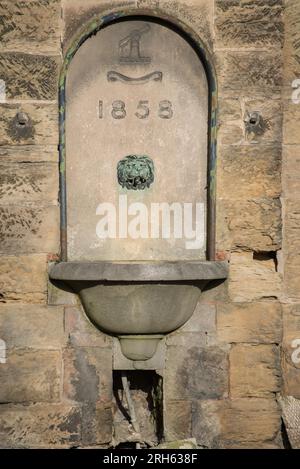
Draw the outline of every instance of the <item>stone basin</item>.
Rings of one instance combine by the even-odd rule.
[[[86,314],[99,329],[107,333],[118,336],[123,354],[131,360],[146,360],[152,357],[159,341],[164,335],[177,329],[190,319],[194,311],[202,290],[210,281],[225,279],[228,274],[228,261],[201,261],[151,262],[62,262],[52,265],[49,272],[50,278],[66,284],[79,295]]]

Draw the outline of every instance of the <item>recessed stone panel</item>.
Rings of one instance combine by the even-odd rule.
[[[205,224],[207,173],[207,141],[208,87],[204,68],[194,49],[178,34],[166,27],[152,22],[140,21],[125,21],[107,27],[88,39],[80,48],[71,62],[67,77],[66,90],[66,164],[67,186],[68,242],[68,260],[163,260],[196,259],[205,258]],[[193,247],[188,247],[188,237],[185,226],[188,217],[185,204],[193,210],[194,229],[198,218],[199,242]],[[105,216],[112,217],[105,224]],[[158,223],[153,220],[158,212]],[[170,220],[170,232],[166,226]]]

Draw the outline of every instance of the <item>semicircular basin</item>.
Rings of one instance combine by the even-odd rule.
[[[173,331],[189,320],[193,313],[202,290],[207,283],[213,280],[224,279],[228,276],[228,262],[222,261],[182,261],[180,262],[126,262],[122,263],[108,262],[62,262],[51,266],[49,274],[50,278],[67,284],[79,295],[86,314],[98,328],[110,334],[122,336],[121,345],[124,354],[123,344],[127,334],[131,344],[135,337],[141,341],[143,335],[150,335],[165,334]],[[126,356],[131,359],[138,360],[152,358],[145,354],[128,351],[128,342],[126,348]]]

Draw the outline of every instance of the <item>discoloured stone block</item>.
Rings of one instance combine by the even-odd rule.
[[[192,405],[192,434],[196,439],[199,446],[211,449],[220,447],[221,431],[221,424],[219,416],[219,410],[222,406],[226,406],[226,401],[210,400],[202,400],[198,401],[194,401]]]
[[[0,323],[1,339],[5,340],[7,349],[11,349],[16,347],[38,349],[59,349],[64,345],[65,339],[63,323],[63,308],[59,307],[49,307],[41,305],[6,305],[2,304],[0,307]]]
[[[230,394],[232,398],[247,397],[273,398],[275,392],[279,392],[281,383],[280,370],[280,363],[279,348],[274,345],[243,345],[234,345],[230,352]]]
[[[1,49],[5,50],[24,51],[24,50],[40,52],[43,51],[58,51],[60,46],[60,0],[35,0],[27,1],[2,1],[0,8],[0,33]]]
[[[0,53],[0,75],[6,84],[6,94],[8,99],[22,99],[45,100],[55,100],[57,97],[57,92],[60,58],[57,56],[44,56],[13,52],[9,53]]]
[[[217,51],[217,72],[219,79],[220,95],[228,97],[253,94],[258,95],[271,96],[275,93],[279,93],[282,82],[282,78],[281,57],[279,53],[261,51],[242,52],[238,51],[232,52]]]
[[[226,342],[233,343],[243,342],[250,343],[280,343],[282,338],[281,307],[279,303],[273,302],[269,302],[261,302],[230,304],[221,304],[217,306],[217,328],[219,340]]]
[[[47,260],[45,255],[22,255],[18,256],[0,256],[0,301],[7,302],[38,303],[46,302],[47,282]]]
[[[246,199],[264,197],[279,197],[281,190],[281,177],[280,173],[281,167],[281,146],[253,145],[245,145],[241,146],[231,145],[229,146],[219,146],[219,153],[218,184],[218,196],[230,199]]]
[[[0,206],[0,220],[1,224],[0,237],[0,253],[7,254],[38,252],[58,253],[59,248],[59,208],[55,206],[47,206],[41,207],[40,205],[24,206],[10,206]]]
[[[42,447],[46,448],[53,447],[71,447],[80,443],[81,423],[81,413],[79,408],[73,405],[57,404],[34,404],[36,405],[22,406],[2,405],[0,413],[0,432],[1,446],[9,448],[15,447],[20,448],[33,448]]]
[[[112,397],[112,352],[110,348],[86,347],[80,347],[78,348],[67,348],[64,352],[64,395],[69,399],[80,402],[88,402],[95,403],[101,401],[106,401],[110,402]]]
[[[233,302],[250,302],[263,299],[276,299],[280,296],[281,290],[281,279],[280,275],[275,268],[275,263],[273,259],[263,260],[257,260],[253,259],[253,254],[244,252],[245,253],[231,253],[231,262],[229,284],[229,295]]]
[[[279,198],[257,198],[253,199],[235,199],[222,199],[218,200],[217,227],[218,250],[238,250],[271,251],[278,250],[281,246],[281,203]]]
[[[34,104],[24,103],[22,104],[0,104],[0,145],[58,145],[58,109],[56,104]],[[16,126],[16,117],[19,112],[23,112],[29,116],[29,128],[24,132]]]
[[[184,348],[171,346],[167,348],[167,355],[165,375],[165,392],[169,399],[189,399],[212,398],[220,398],[227,394],[227,375],[228,371],[227,358],[227,348],[213,347],[202,348],[185,344]]]
[[[94,445],[107,444],[111,442],[113,433],[112,409],[111,405],[104,405],[101,403],[95,404],[90,402],[84,404],[82,410],[82,441],[83,445],[91,446]]]
[[[255,0],[245,2],[240,0],[216,0],[216,20],[215,24],[216,30],[216,38],[217,46],[222,47],[263,47],[263,46],[280,48],[283,41],[283,33],[282,0],[277,0],[276,2],[267,0]]]
[[[0,192],[1,204],[21,204],[30,202],[45,202],[57,204],[58,194],[58,169],[56,164],[46,163],[34,163],[30,164],[26,163],[21,163],[5,165],[1,165],[0,159]]]
[[[190,438],[192,435],[191,422],[192,424],[191,402],[182,400],[178,401],[167,401],[165,410],[164,414],[165,434],[165,439],[168,441]]]
[[[69,341],[72,346],[81,347],[112,347],[112,338],[106,334],[98,330],[89,320],[81,307],[77,306],[78,307],[69,307],[65,308],[65,330],[68,335]]]
[[[31,350],[19,349],[8,351],[5,364],[1,364],[0,371],[0,378],[1,382],[0,397],[0,402],[19,402],[58,401],[60,397],[60,380],[61,358],[59,351]]]

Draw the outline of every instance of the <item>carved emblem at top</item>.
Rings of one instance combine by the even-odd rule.
[[[151,61],[151,57],[142,56],[140,50],[140,42],[142,37],[145,33],[149,32],[151,28],[149,24],[147,24],[140,29],[136,29],[132,31],[124,38],[120,40],[119,45],[119,58],[120,64],[149,64]]]

